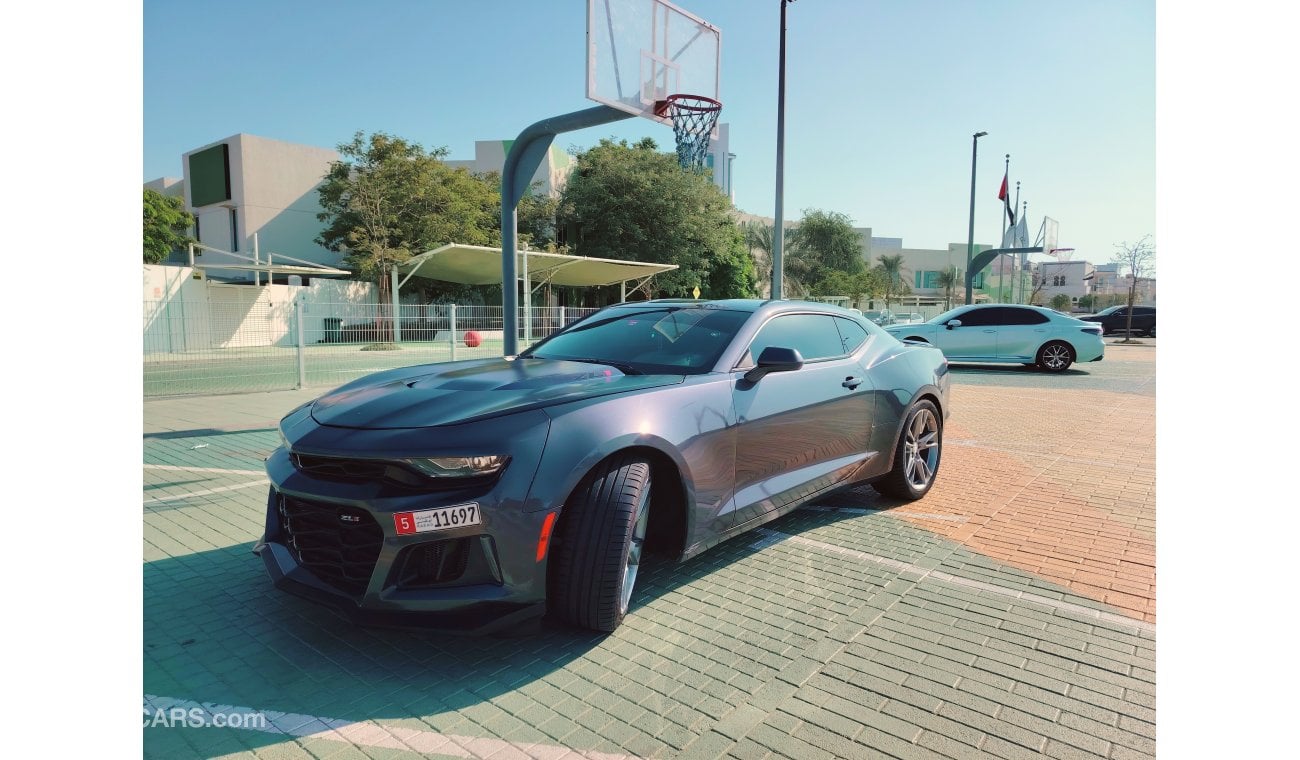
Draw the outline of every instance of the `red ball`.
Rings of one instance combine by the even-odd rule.
[[[467,347],[478,347],[482,341],[480,334],[473,330],[465,332],[464,337],[464,342]]]

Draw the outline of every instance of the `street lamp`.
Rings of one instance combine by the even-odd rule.
[[[971,270],[973,259],[973,234],[975,207],[976,173],[977,149],[978,139],[989,134],[982,131],[973,134],[970,204],[968,235],[968,244],[966,264],[966,274],[965,305],[971,305],[973,296],[972,292],[973,274]]]
[[[784,236],[783,207],[783,177],[785,110],[786,7],[792,0],[781,0],[780,17],[778,101],[775,216],[772,243],[773,268],[770,298],[778,300],[783,299],[783,240]]]

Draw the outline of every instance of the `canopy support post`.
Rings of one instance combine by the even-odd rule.
[[[391,287],[390,298],[392,311],[393,329],[393,339],[394,343],[401,343],[399,285],[397,267],[395,266],[390,269],[390,277]]]

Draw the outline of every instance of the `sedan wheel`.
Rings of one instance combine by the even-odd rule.
[[[874,485],[876,489],[883,494],[907,500],[921,499],[933,485],[940,464],[942,449],[942,426],[937,407],[929,400],[922,400],[913,407],[905,419],[904,426],[895,454],[893,470]]]
[[[616,455],[597,466],[583,481],[563,508],[554,539],[548,575],[548,607],[555,616],[571,625],[609,633],[618,627],[627,613],[637,577],[649,521],[651,482],[649,462],[633,455]]]
[[[1073,351],[1067,344],[1059,342],[1053,342],[1045,345],[1040,349],[1037,362],[1040,367],[1049,372],[1061,372],[1068,368],[1074,361]]]

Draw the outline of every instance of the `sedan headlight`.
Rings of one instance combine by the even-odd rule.
[[[405,460],[413,467],[428,476],[442,478],[472,477],[492,475],[501,471],[509,461],[509,457],[500,455],[490,456],[422,458]]]
[[[284,432],[282,428],[277,425],[277,431],[279,434],[281,444],[280,445],[287,451],[291,450],[291,445]]]

